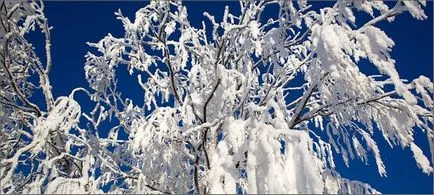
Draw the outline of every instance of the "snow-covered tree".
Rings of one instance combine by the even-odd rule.
[[[44,14],[42,2],[16,1],[12,0],[1,3],[0,125],[0,180],[2,193],[101,193],[103,188],[113,193],[378,193],[370,185],[342,178],[335,170],[334,158],[341,155],[346,165],[356,158],[366,163],[372,154],[380,175],[386,176],[386,168],[382,160],[377,141],[385,141],[391,146],[409,147],[414,154],[415,161],[425,174],[433,173],[432,163],[414,141],[414,130],[425,133],[433,155],[433,85],[429,78],[422,76],[409,82],[400,78],[390,53],[394,41],[375,25],[384,20],[391,22],[397,14],[407,12],[420,21],[426,17],[422,8],[427,2],[399,0],[391,5],[378,0],[366,1],[353,0],[337,1],[333,6],[314,9],[305,1],[240,1],[237,8],[226,7],[222,18],[217,18],[205,12],[202,26],[193,26],[189,21],[187,8],[179,1],[153,1],[136,12],[134,20],[125,17],[120,10],[114,14],[123,24],[125,32],[123,37],[115,37],[109,34],[97,43],[88,43],[98,52],[86,54],[85,74],[91,88],[76,88],[69,96],[53,97],[48,75],[51,67],[50,46],[50,27]],[[137,76],[137,82],[143,89],[144,102],[134,102],[118,90],[116,72],[120,68],[126,68]],[[46,41],[46,55],[43,64],[24,35],[36,28],[41,29]],[[90,113],[83,112],[73,95],[78,91],[86,93],[96,106]],[[374,65],[378,69],[379,75],[367,75],[358,67]],[[356,22],[355,11],[371,15],[372,19],[364,23]],[[32,102],[30,96],[34,93],[42,93],[45,101]],[[374,140],[373,133],[382,133],[384,140]],[[264,9],[275,9],[275,15],[264,14]],[[99,136],[102,131],[109,136]],[[108,121],[111,126],[101,125]]]
[[[12,0],[1,1],[0,8],[0,60],[1,64],[0,71],[0,185],[1,193],[35,193],[48,192],[46,187],[51,185],[55,178],[82,178],[88,175],[84,163],[82,151],[76,154],[72,153],[71,147],[76,145],[76,140],[70,138],[70,130],[75,127],[81,114],[80,105],[70,97],[59,97],[54,99],[51,89],[49,75],[52,65],[51,58],[50,27],[43,11],[44,7],[42,3]],[[40,29],[45,39],[45,59],[43,63],[36,54],[33,46],[26,38],[26,34],[36,29]],[[32,98],[33,94],[42,95],[41,99]]]

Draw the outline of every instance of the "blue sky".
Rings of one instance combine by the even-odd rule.
[[[85,55],[90,49],[85,42],[96,42],[109,33],[116,37],[120,37],[124,34],[121,22],[115,19],[114,13],[119,7],[126,16],[133,20],[136,11],[147,3],[138,1],[118,2],[45,2],[45,12],[50,25],[55,27],[52,31],[52,49],[53,67],[50,77],[55,97],[69,94],[71,90],[77,87],[87,87],[88,83],[85,79],[84,71]],[[402,150],[399,146],[391,150],[377,134],[377,138],[386,168],[389,177],[380,177],[377,172],[376,166],[372,160],[367,166],[356,160],[350,162],[350,168],[345,167],[341,159],[337,157],[338,170],[342,176],[351,179],[356,179],[370,184],[378,190],[384,193],[433,193],[433,176],[424,174],[418,169],[409,149]],[[425,10],[429,18],[424,21],[418,21],[412,18],[408,13],[398,16],[395,22],[391,23],[383,22],[378,24],[396,43],[391,55],[397,60],[396,66],[401,77],[411,80],[422,74],[433,79],[433,2],[429,1]],[[204,18],[201,12],[206,11],[220,18],[226,4],[237,5],[236,2],[215,1],[211,2],[194,2],[186,2],[189,13],[189,18],[193,24],[199,24]],[[137,104],[142,105],[143,99],[143,93],[136,81],[134,76],[129,76],[126,67],[118,69],[119,84],[120,90]],[[38,53],[43,54],[43,37],[39,34],[30,34],[29,39],[35,46]],[[415,140],[428,155],[429,148],[425,136],[418,132]],[[85,96],[78,96],[78,100],[82,103],[84,110],[90,109],[90,103]],[[370,72],[374,70],[371,64],[361,64],[362,71]],[[315,2],[315,7],[331,3],[329,2]],[[366,20],[368,16],[362,14],[360,20]],[[40,96],[36,95],[33,99],[37,100]],[[38,55],[44,60],[44,55]],[[272,9],[267,12],[272,13]]]

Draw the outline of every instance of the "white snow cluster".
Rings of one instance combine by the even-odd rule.
[[[302,131],[288,131],[284,129],[277,129],[272,126],[257,121],[253,122],[249,121],[236,120],[229,118],[222,126],[224,138],[220,141],[214,154],[211,158],[211,169],[208,177],[210,192],[219,194],[226,193],[236,193],[236,186],[239,185],[243,189],[243,193],[258,193],[262,194],[271,193],[311,194],[326,193],[379,193],[374,189],[366,184],[341,178],[338,173],[331,174],[323,162],[319,159],[312,140],[306,132]]]

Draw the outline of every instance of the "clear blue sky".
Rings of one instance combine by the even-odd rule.
[[[96,42],[109,33],[118,37],[123,36],[123,28],[121,22],[115,19],[114,13],[119,7],[126,16],[133,20],[136,11],[148,2],[129,1],[131,2],[45,2],[46,8],[45,12],[50,25],[55,27],[52,31],[52,49],[53,67],[50,77],[53,87],[53,92],[56,97],[69,94],[71,90],[77,87],[88,87],[83,68],[85,60],[84,56],[89,49],[85,42]],[[337,157],[338,170],[342,176],[351,179],[356,179],[370,184],[378,190],[384,193],[433,193],[433,176],[424,174],[418,169],[409,149],[402,150],[399,146],[392,149],[386,145],[382,138],[376,136],[388,173],[388,177],[380,177],[377,172],[375,163],[371,158],[368,166],[364,165],[358,160],[350,161],[350,168],[344,167],[341,158]],[[430,17],[426,20],[421,22],[414,19],[407,13],[397,17],[395,22],[391,23],[383,22],[378,25],[396,42],[392,55],[397,60],[397,68],[402,78],[413,79],[422,74],[433,79],[433,4],[430,0],[426,9],[426,14]],[[186,2],[189,9],[189,18],[193,24],[198,24],[204,19],[201,12],[206,11],[221,18],[225,4],[236,5],[236,2],[194,2]],[[134,77],[128,75],[126,68],[120,68],[117,73],[119,77],[119,85],[122,92],[137,104],[142,105],[143,99],[143,93]],[[417,133],[416,140],[428,157],[430,155],[427,141],[424,135]],[[42,54],[42,36],[31,34],[29,38],[36,48],[38,53]],[[89,110],[90,101],[84,96],[78,96],[85,111]],[[373,66],[369,64],[362,64],[361,69],[368,72],[372,71]],[[330,4],[330,2],[315,2],[316,6],[323,4]],[[39,96],[35,95],[34,99],[38,102]],[[365,14],[360,20],[368,19]],[[40,55],[43,61],[44,55]]]

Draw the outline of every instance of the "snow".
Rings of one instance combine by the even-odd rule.
[[[376,190],[369,185],[358,181],[353,181],[343,178],[341,178],[337,172],[329,170],[328,169],[325,173],[325,181],[326,189],[325,193],[330,194],[382,194]]]
[[[250,22],[249,26],[253,39],[257,39],[258,38],[260,34],[259,25],[257,21],[253,21],[251,22]]]
[[[171,22],[167,24],[164,30],[166,34],[166,36],[170,36],[175,30],[176,24],[175,22]]]
[[[415,97],[410,93],[408,89],[403,83],[399,77],[398,73],[394,66],[394,60],[390,58],[389,52],[394,44],[393,40],[388,37],[384,32],[376,27],[368,26],[363,28],[359,31],[357,31],[355,35],[357,39],[361,44],[361,48],[366,54],[370,61],[375,65],[376,65],[380,72],[384,73],[391,77],[392,80],[399,95],[402,95],[408,103],[413,105],[417,102]]]
[[[340,178],[338,174],[334,176],[329,174],[321,160],[317,158],[312,150],[312,146],[313,142],[307,133],[302,131],[287,131],[283,129],[276,129],[269,125],[262,123],[237,120],[229,118],[223,126],[225,137],[218,143],[216,152],[212,157],[211,169],[209,177],[210,185],[210,193],[235,193],[235,184],[243,184],[242,188],[245,193],[289,193],[316,194],[325,192],[329,193],[346,192],[346,193],[369,192],[373,193],[378,192],[367,185],[362,183],[352,182]],[[285,144],[283,155],[280,151],[280,139],[283,139]],[[240,174],[244,168],[248,176],[246,183],[241,181],[246,180]],[[238,167],[234,166],[237,162],[241,165]],[[352,190],[349,186],[358,187]],[[248,162],[245,166],[242,162]],[[367,191],[356,191],[363,189]]]
[[[57,178],[52,181],[49,184],[45,190],[44,193],[49,194],[83,194],[86,192],[84,188],[84,186],[80,185],[79,181],[75,180],[70,180],[63,178]]]
[[[427,18],[427,17],[424,12],[421,6],[421,4],[424,6],[426,6],[426,1],[422,0],[418,1],[403,1],[403,2],[405,6],[413,17],[419,20],[422,20]]]
[[[430,166],[430,162],[427,157],[423,154],[423,152],[416,144],[412,143],[410,144],[410,148],[414,155],[414,157],[416,160],[418,167],[421,168],[424,173],[429,174],[433,172],[433,168]]]
[[[36,146],[32,147],[31,152],[38,153],[42,151],[44,146],[46,145],[49,138],[49,134],[54,132],[59,131],[63,132],[67,134],[71,128],[75,127],[79,121],[80,114],[81,112],[81,108],[79,104],[74,100],[69,97],[61,96],[56,101],[55,106],[45,119],[41,118],[37,123],[34,129],[34,134],[33,139],[35,140]]]
[[[370,151],[371,149],[374,154],[374,157],[376,162],[378,171],[381,176],[386,176],[386,173],[385,166],[381,158],[380,153],[380,152],[377,145],[374,140],[370,137],[370,135],[365,132],[363,132],[362,135],[365,140],[367,145]]]

